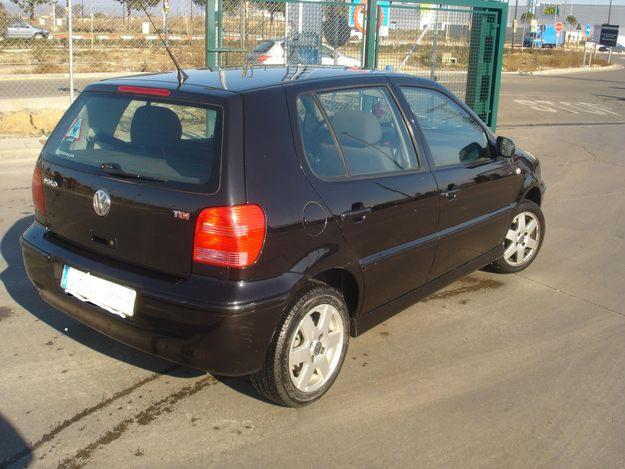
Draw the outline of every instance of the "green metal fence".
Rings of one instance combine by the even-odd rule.
[[[274,65],[291,63],[304,64],[360,66],[367,68],[388,69],[431,79],[442,83],[467,102],[488,125],[495,127],[507,9],[507,3],[481,0],[451,0],[434,4],[411,0],[357,0],[347,1],[273,0],[208,0],[206,10],[206,63],[210,66]]]

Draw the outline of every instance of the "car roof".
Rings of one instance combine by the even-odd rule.
[[[209,91],[213,89],[238,93],[275,86],[305,81],[310,82],[328,79],[347,79],[367,76],[388,76],[399,75],[388,71],[368,70],[350,67],[327,67],[298,65],[290,67],[281,66],[220,69],[207,68],[187,70],[188,78],[181,90],[188,86],[196,90],[203,87]],[[135,75],[105,80],[98,83],[114,85],[135,84],[142,86],[156,86],[171,89],[178,88],[177,74],[173,72],[163,73]],[[415,80],[432,83],[428,80],[415,78]]]

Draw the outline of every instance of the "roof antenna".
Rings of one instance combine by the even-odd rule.
[[[168,46],[166,42],[162,36],[148,12],[143,1],[144,0],[140,0],[139,2],[142,8],[156,32],[161,42],[165,48],[167,52],[175,66],[177,70],[177,75],[179,86],[183,85],[188,78],[188,76],[180,66]]]

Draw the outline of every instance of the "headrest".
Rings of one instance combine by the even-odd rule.
[[[368,144],[373,145],[377,144],[381,139],[382,133],[381,127],[376,117],[370,113],[362,111],[338,111],[331,120],[335,131],[339,135],[339,139],[341,133],[348,133],[358,139],[364,140]],[[352,140],[350,143],[356,144],[357,140]]]
[[[170,145],[181,139],[182,132],[182,128],[180,120],[176,114],[170,109],[159,106],[146,105],[137,109],[132,119],[130,131],[131,143],[148,147],[161,147]]]

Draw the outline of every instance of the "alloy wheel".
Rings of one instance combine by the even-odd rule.
[[[321,304],[311,309],[300,322],[292,339],[289,354],[288,364],[290,377],[293,385],[300,391],[308,393],[315,391],[324,385],[333,375],[336,371],[340,361],[344,340],[344,327],[340,313],[335,307],[329,304]]]
[[[504,243],[504,259],[506,263],[517,268],[529,262],[535,254],[539,245],[541,233],[540,221],[534,213],[526,211],[516,215],[506,235]]]

